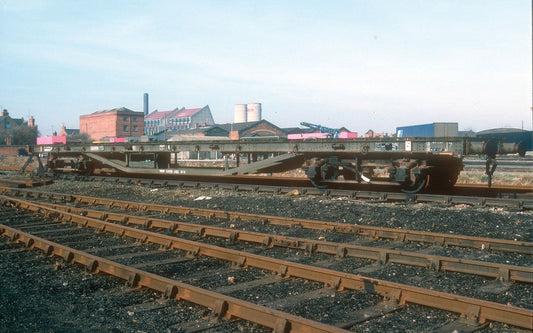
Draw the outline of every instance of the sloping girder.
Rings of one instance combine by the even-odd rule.
[[[230,169],[223,172],[222,175],[239,175],[255,173],[267,173],[280,172],[294,169],[300,167],[304,160],[304,154],[288,153],[284,154],[248,164],[235,168]]]

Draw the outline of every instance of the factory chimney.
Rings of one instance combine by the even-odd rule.
[[[145,118],[147,116],[149,112],[148,110],[149,106],[148,107],[149,102],[149,98],[148,93],[144,93],[144,97],[143,110]]]

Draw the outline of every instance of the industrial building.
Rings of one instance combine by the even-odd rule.
[[[107,110],[98,111],[87,115],[80,116],[80,134],[87,134],[91,140],[100,140],[108,138],[122,137],[140,137],[144,132],[143,112],[139,112],[133,111],[124,107]]]
[[[268,121],[263,119],[263,120],[251,122],[241,123],[225,124],[221,124],[215,125],[218,127],[228,131],[230,139],[236,140],[244,138],[265,137],[286,137],[286,132],[272,123]]]
[[[144,135],[156,135],[160,133],[172,131],[193,129],[194,128],[210,126],[214,124],[214,121],[209,106],[207,105],[202,108],[187,109],[185,108],[179,108],[169,111],[154,111],[144,117]]]
[[[396,136],[399,137],[458,137],[458,123],[454,122],[435,122],[437,123],[425,124],[408,126],[396,127]]]
[[[524,142],[526,145],[526,151],[533,151],[533,132],[525,130],[513,128],[497,128],[495,129],[490,129],[478,132],[476,134],[477,137],[488,138],[492,138],[505,140],[505,142],[513,143],[517,143]]]
[[[214,124],[210,126],[201,126],[192,129],[174,130],[167,130],[166,132],[155,135],[144,136],[141,141],[156,141],[160,140],[179,141],[188,139],[191,140],[198,140],[204,137],[217,138],[222,138],[236,140],[244,138],[269,137],[270,138],[284,138],[287,134],[284,130],[265,120],[260,121],[240,123]]]

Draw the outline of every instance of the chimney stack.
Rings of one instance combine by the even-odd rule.
[[[31,116],[29,120],[29,127],[35,127],[35,120],[33,116]]]
[[[149,98],[148,93],[144,93],[144,98],[143,109],[145,118],[147,116],[149,112],[148,110],[149,106],[148,107],[149,102]]]

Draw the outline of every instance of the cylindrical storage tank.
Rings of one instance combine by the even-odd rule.
[[[261,103],[248,103],[247,106],[247,121],[250,122],[260,121],[261,119]]]
[[[247,122],[247,105],[245,104],[236,104],[234,108],[234,123],[243,123]]]

